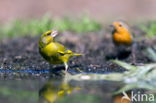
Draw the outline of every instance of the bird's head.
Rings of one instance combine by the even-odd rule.
[[[113,22],[111,26],[113,30],[112,31],[113,35],[114,33],[115,32],[122,33],[129,32],[129,29],[127,24],[121,21],[116,21],[114,22]]]
[[[45,45],[46,45],[54,41],[54,39],[58,34],[59,33],[55,30],[50,30],[46,32],[41,35],[39,42],[39,46],[42,47]]]

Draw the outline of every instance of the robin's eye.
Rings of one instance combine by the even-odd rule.
[[[122,27],[121,23],[120,25],[119,23],[119,27]]]

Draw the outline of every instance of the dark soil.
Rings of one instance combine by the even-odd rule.
[[[78,69],[79,69],[84,72],[100,73],[117,72],[122,72],[126,70],[108,60],[106,57],[111,54],[116,54],[116,51],[112,42],[111,35],[109,34],[103,35],[104,33],[103,32],[91,33],[87,35],[77,35],[73,33],[68,32],[64,32],[66,33],[59,35],[61,36],[57,38],[57,41],[59,41],[67,47],[75,52],[82,53],[85,55],[83,56],[74,57],[70,60],[69,64],[70,68],[69,67],[69,72],[79,72]],[[11,79],[15,77],[16,78],[26,78],[30,77],[34,78],[43,77],[47,77],[47,73],[43,71],[46,70],[52,70],[52,68],[40,55],[38,51],[38,37],[21,37],[23,38],[5,39],[1,40],[0,43],[0,68],[1,72],[0,73],[1,78],[7,78]],[[145,39],[143,40],[137,41],[137,48],[135,52],[136,58],[136,63],[148,63],[153,62],[144,54],[144,50],[148,47],[154,45],[156,41],[156,39],[149,40]],[[36,73],[34,72],[25,73],[21,72],[10,72],[5,70],[25,70],[30,71],[28,70],[36,71]],[[132,64],[132,53],[127,57],[121,60],[127,62]],[[53,68],[58,69],[64,69],[63,65],[55,66],[53,66]]]

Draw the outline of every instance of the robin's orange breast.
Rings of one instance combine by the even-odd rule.
[[[117,32],[113,34],[113,40],[116,45],[131,45],[132,43],[132,38],[130,34],[128,33],[121,33],[123,34],[119,33],[117,33]]]

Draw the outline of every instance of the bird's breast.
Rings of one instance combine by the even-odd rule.
[[[44,59],[45,59],[50,63],[54,64],[58,64],[62,63],[62,59],[59,53],[57,52],[59,51],[63,51],[64,53],[65,49],[62,45],[61,45],[57,43],[51,43],[49,44],[43,48],[42,48],[39,50],[41,55],[42,55]]]
[[[116,44],[120,44],[123,45],[121,44],[126,45],[130,45],[132,42],[132,38],[130,34],[128,34],[124,33],[126,34],[114,33],[113,38],[114,43]]]

